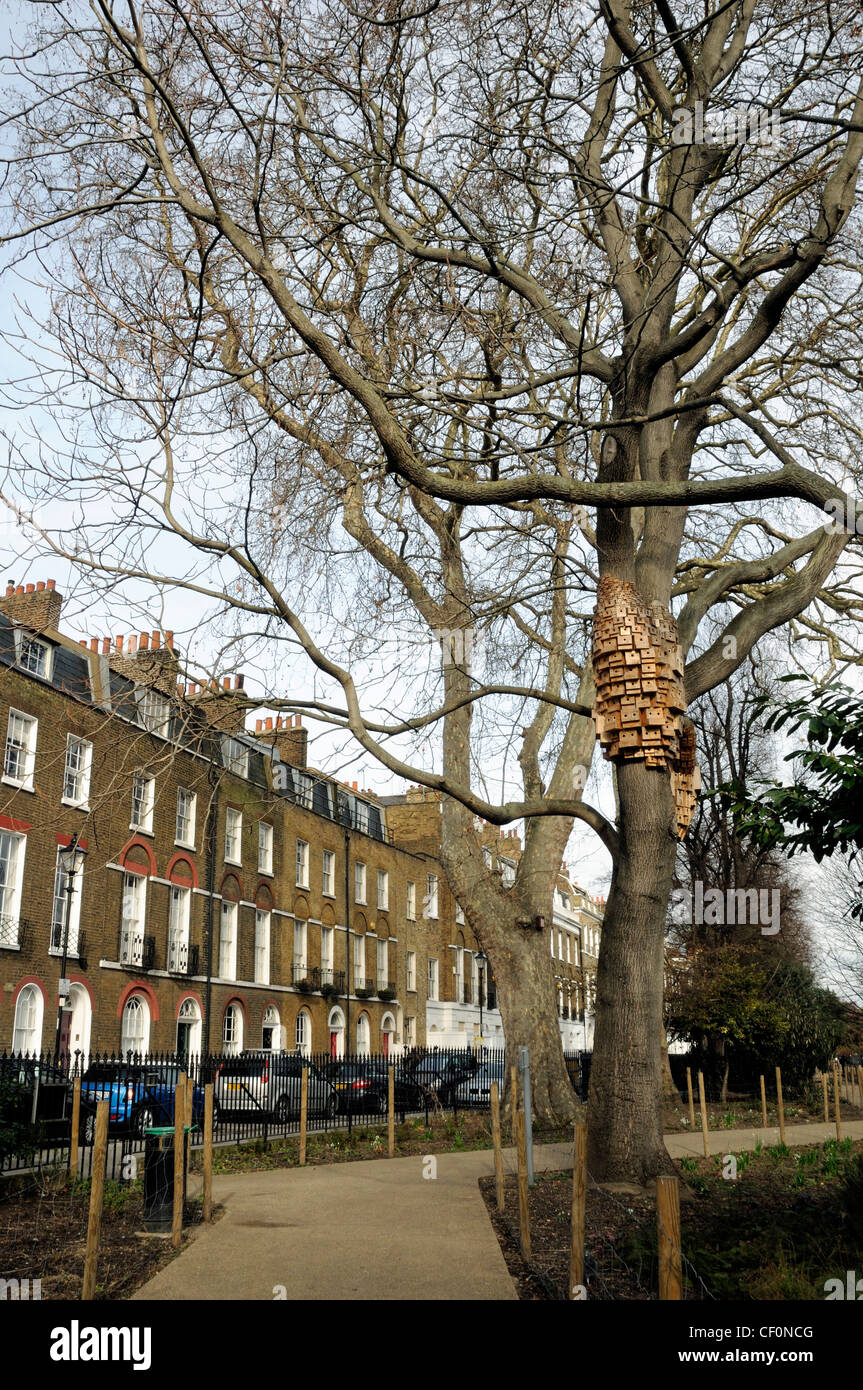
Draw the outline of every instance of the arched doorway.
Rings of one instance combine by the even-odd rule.
[[[296,1019],[295,1034],[296,1051],[299,1055],[308,1057],[311,1053],[312,1025],[311,1015],[307,1009],[300,1009]]]
[[[128,1000],[124,1008],[122,1016],[120,1050],[123,1057],[146,1055],[149,1047],[150,1017],[149,1003],[143,994],[133,994]]]
[[[201,1011],[197,1001],[190,997],[182,1001],[177,1018],[176,1051],[179,1057],[187,1057],[199,1055],[201,1046]]]
[[[371,1034],[369,1015],[364,1012],[359,1015],[357,1020],[356,1043],[357,1056],[368,1056],[370,1052]]]
[[[385,1057],[389,1057],[392,1053],[395,1034],[395,1021],[392,1013],[386,1013],[383,1017],[381,1024],[381,1032],[382,1052]]]
[[[69,1049],[72,1065],[82,1070],[87,1066],[89,1056],[92,1016],[92,1006],[89,993],[84,984],[72,983],[70,990],[70,1000],[71,1016],[69,1032]]]
[[[329,1014],[328,1025],[330,1048],[330,1054],[333,1059],[344,1057],[345,1017],[340,1007],[334,1007]]]
[[[271,1004],[264,1012],[262,1023],[262,1050],[280,1051],[281,1043],[281,1028],[279,1011]]]

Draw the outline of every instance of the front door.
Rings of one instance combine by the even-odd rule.
[[[60,1056],[68,1056],[71,1044],[72,1010],[63,1010],[61,1016],[59,1043]]]
[[[178,1056],[184,1058],[188,1056],[190,1049],[191,1043],[192,1023],[180,1020],[177,1024],[177,1052]]]

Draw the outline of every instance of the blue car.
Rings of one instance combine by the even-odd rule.
[[[121,1062],[99,1062],[91,1064],[81,1079],[82,1133],[86,1142],[90,1142],[94,1133],[96,1104],[100,1101],[109,1100],[109,1130],[130,1130],[141,1138],[149,1127],[174,1125],[174,1090],[183,1071],[178,1064],[129,1064]],[[192,1124],[202,1125],[204,1112],[204,1088],[196,1084],[193,1089]]]

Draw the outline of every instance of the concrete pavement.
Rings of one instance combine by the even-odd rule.
[[[137,1301],[232,1300],[410,1300],[414,1301],[477,1300],[515,1301],[516,1294],[477,1185],[479,1176],[494,1174],[491,1150],[435,1155],[436,1177],[429,1176],[429,1160],[418,1157],[370,1160],[215,1177],[214,1198],[226,1211],[217,1223],[200,1229],[187,1249],[132,1297]],[[711,1153],[729,1153],[778,1143],[778,1129],[710,1131]],[[536,1171],[551,1171],[571,1166],[572,1144],[539,1145],[535,1152]],[[822,1124],[786,1126],[788,1145],[819,1143],[835,1134],[835,1126]],[[675,1157],[702,1155],[701,1130],[665,1136],[668,1150]],[[843,1135],[863,1140],[863,1121],[843,1123]],[[515,1172],[514,1150],[504,1151],[506,1172]]]

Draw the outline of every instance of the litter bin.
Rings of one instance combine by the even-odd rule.
[[[173,1222],[174,1160],[174,1127],[152,1127],[145,1131],[145,1143],[143,1191],[143,1225],[145,1230],[157,1232],[171,1231]],[[184,1131],[183,1176],[183,1209],[185,1213],[189,1142],[189,1126]]]

